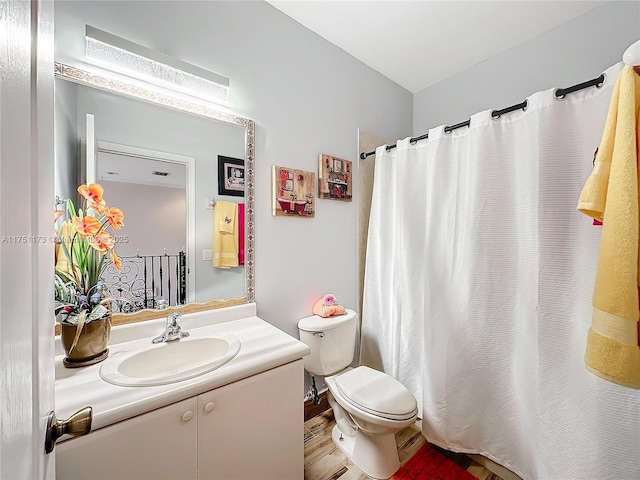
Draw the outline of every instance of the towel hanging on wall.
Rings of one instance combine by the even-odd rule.
[[[640,103],[640,78],[630,65],[621,71],[615,85],[601,142],[596,156],[593,170],[585,184],[578,202],[578,210],[603,222],[602,233],[593,298],[593,314],[591,327],[588,332],[585,362],[588,369],[597,375],[618,384],[640,389],[639,297],[640,274],[639,241],[639,210],[640,194],[638,182],[637,152],[640,145],[638,137],[638,127]]]
[[[214,217],[213,260],[213,266],[217,268],[230,268],[238,266],[238,203],[232,202],[218,201],[216,205]]]

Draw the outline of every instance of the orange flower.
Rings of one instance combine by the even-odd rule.
[[[101,200],[101,202],[91,202],[88,204],[88,208],[92,209],[94,211],[99,214],[103,214],[106,210],[107,208],[105,200]]]
[[[87,238],[89,245],[100,253],[103,254],[112,249],[115,243],[115,239],[107,232],[100,232],[92,236]]]
[[[82,196],[90,202],[100,204],[105,203],[102,197],[103,193],[103,187],[99,184],[92,183],[88,186],[84,184],[79,186],[77,190]]]
[[[111,227],[115,230],[119,230],[124,225],[123,221],[124,215],[120,209],[116,208],[106,208],[104,212],[107,221]]]
[[[63,216],[65,212],[62,210],[55,210],[54,213],[54,223],[62,216]]]
[[[102,198],[103,192],[103,187],[99,184],[93,184],[93,183],[88,186],[84,185],[79,186],[77,190],[88,202],[88,207],[95,211],[97,213],[101,214],[105,211],[106,207],[106,201]]]
[[[73,225],[76,230],[80,236],[84,237],[93,236],[101,229],[102,225],[100,221],[94,217],[88,216],[82,217],[84,218],[76,217],[73,218]]]
[[[115,250],[113,250],[112,249],[110,257],[119,274],[122,270],[122,259],[116,254]]]

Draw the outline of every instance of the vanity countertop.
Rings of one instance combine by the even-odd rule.
[[[56,415],[60,418],[66,418],[78,410],[87,406],[93,407],[92,431],[132,417],[211,390],[299,359],[307,355],[310,351],[308,346],[263,320],[255,316],[255,303],[236,307],[184,315],[181,321],[182,329],[196,336],[214,335],[223,333],[235,335],[241,342],[240,351],[231,361],[215,370],[193,378],[165,385],[128,387],[114,385],[103,380],[99,373],[102,363],[80,368],[65,368],[62,363],[63,354],[56,356],[56,374],[55,391]],[[163,330],[165,322],[164,318],[139,325],[115,327],[110,338],[109,350],[111,355],[126,348],[132,342],[139,342],[141,338],[152,338]]]

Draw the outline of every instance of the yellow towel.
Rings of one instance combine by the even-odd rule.
[[[596,375],[618,384],[640,389],[640,348],[638,342],[639,298],[639,207],[640,197],[638,177],[637,154],[639,145],[638,130],[640,103],[640,78],[631,66],[627,66],[622,70],[615,84],[603,135],[596,157],[593,170],[582,190],[578,204],[578,210],[603,222],[601,242],[593,298],[593,310],[592,324],[588,333],[585,360],[587,368]]]
[[[218,229],[221,234],[233,234],[236,228],[237,216],[237,203],[231,202],[217,202],[216,205],[218,216],[217,223]]]
[[[238,205],[234,202],[228,202],[220,201],[215,204],[214,225],[213,252],[213,266],[217,268],[230,268],[239,266],[238,257]]]

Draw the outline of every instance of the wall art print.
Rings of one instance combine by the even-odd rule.
[[[313,218],[315,215],[315,200],[314,196],[315,188],[315,173],[274,165],[272,168],[272,214],[275,216],[287,216]]]
[[[218,155],[218,195],[244,196],[245,188],[245,167],[244,160],[220,155]]]
[[[320,154],[318,168],[318,197],[322,199],[330,199],[344,201],[352,201],[352,162],[325,154]]]

